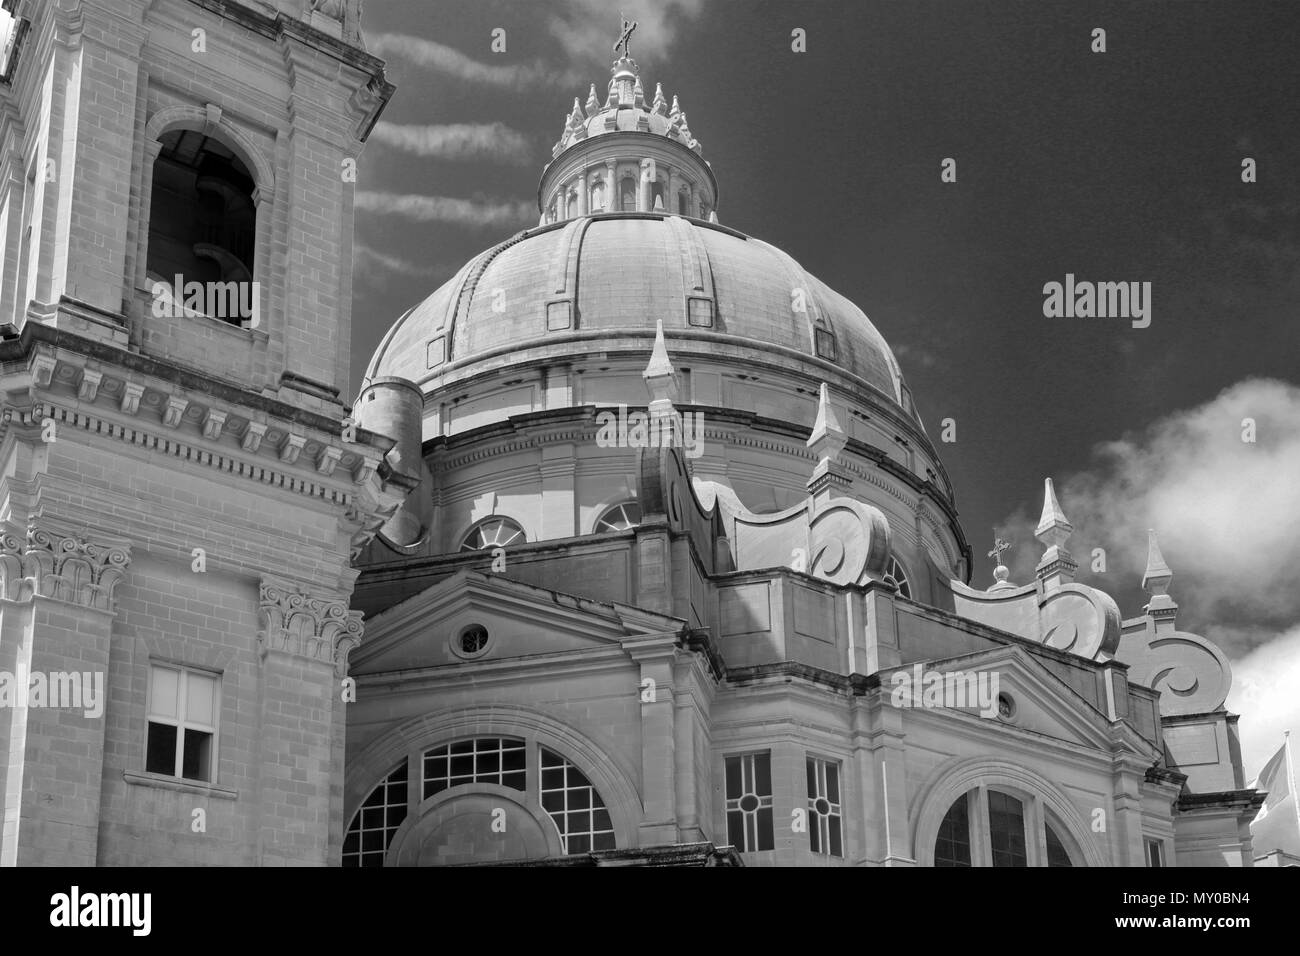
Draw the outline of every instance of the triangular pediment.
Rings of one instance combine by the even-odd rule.
[[[1125,725],[1115,729],[1104,712],[1021,646],[1009,645],[942,660],[902,665],[881,673],[882,690],[888,695],[901,686],[909,691],[916,685],[917,666],[921,668],[922,695],[910,694],[917,702],[913,710],[930,710],[937,697],[937,682],[929,674],[975,675],[975,680],[951,681],[952,686],[966,688],[965,699],[950,697],[942,704],[942,712],[953,712],[959,719],[984,721],[1011,734],[1028,734],[1090,749],[1113,750],[1117,734],[1133,749],[1150,751],[1154,760],[1156,750]],[[1012,707],[1010,716],[999,711],[997,697],[1006,694]],[[982,695],[973,706],[950,708],[948,704],[971,704],[973,693]],[[897,682],[893,675],[901,672],[909,675],[907,682]],[[991,699],[991,706],[983,711],[992,716],[982,716],[980,709]],[[924,693],[927,682],[931,692],[928,705]],[[1090,677],[1080,674],[1084,682]]]
[[[559,658],[565,655],[624,654],[626,646],[648,636],[677,634],[686,626],[684,621],[634,607],[598,602],[514,581],[502,576],[465,569],[365,621],[365,640],[351,656],[351,674],[358,675],[523,658]],[[474,649],[478,636],[462,642],[462,634],[479,627],[486,633],[486,643],[479,650]]]

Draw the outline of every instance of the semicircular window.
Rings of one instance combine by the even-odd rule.
[[[474,551],[526,542],[523,528],[516,522],[508,518],[494,517],[480,522],[467,534],[460,547],[460,551]]]
[[[887,576],[893,578],[898,586],[899,594],[906,598],[912,599],[912,593],[909,580],[905,570],[900,562],[895,558],[891,556],[887,572]]]
[[[523,792],[526,788],[526,745],[522,739],[514,738],[481,737],[447,744],[430,749],[423,754],[422,798],[426,799],[452,787],[466,784],[489,783],[506,787]]]
[[[406,817],[408,805],[407,785],[408,777],[408,764],[404,759],[401,764],[375,786],[356,812],[346,833],[342,851],[342,867],[382,867],[392,838]]]
[[[641,518],[641,511],[638,501],[628,501],[614,506],[608,509],[597,519],[594,529],[595,533],[618,531],[624,531],[639,525]]]
[[[561,755],[541,747],[541,803],[558,828],[567,855],[615,849],[615,838],[610,815],[599,793],[583,773]]]

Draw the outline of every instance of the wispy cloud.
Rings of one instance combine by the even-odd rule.
[[[615,40],[622,10],[627,10],[629,17],[637,22],[638,26],[632,37],[630,49],[633,58],[663,59],[671,50],[674,42],[684,30],[688,30],[703,10],[705,0],[638,0],[633,5],[621,0],[566,0],[564,12],[552,15],[548,23],[549,29],[570,57],[586,61],[605,61],[612,58],[612,47]]]
[[[414,262],[398,257],[386,254],[358,242],[354,247],[354,271],[364,276],[371,275],[376,272],[413,276],[432,275],[439,270],[436,266]]]
[[[371,139],[397,149],[424,157],[451,160],[487,159],[503,163],[527,164],[534,158],[527,139],[523,134],[499,122],[483,124],[404,125],[381,122],[374,128]]]
[[[537,214],[533,205],[527,202],[506,202],[369,191],[356,193],[355,205],[358,210],[383,215],[394,215],[420,222],[442,222],[462,225],[492,227],[521,227],[536,219]]]
[[[551,86],[567,86],[582,85],[582,75],[574,71],[551,68],[540,62],[529,64],[508,63],[492,64],[481,62],[447,45],[408,34],[388,33],[367,34],[367,43],[370,51],[380,56],[396,59],[473,83],[502,88],[526,90],[541,84]]]
[[[1254,674],[1256,703],[1273,726],[1284,720],[1300,730],[1300,703],[1295,686],[1274,680],[1284,661],[1292,674],[1300,665],[1300,644],[1293,623],[1300,618],[1300,594],[1296,570],[1300,565],[1300,388],[1276,379],[1245,379],[1201,406],[1169,415],[1143,431],[1096,447],[1092,469],[1057,482],[1058,498],[1076,530],[1070,544],[1080,565],[1080,579],[1114,592],[1116,568],[1138,577],[1145,566],[1146,528],[1155,528],[1175,578],[1170,593],[1180,605],[1179,626],[1215,641],[1233,661],[1242,661],[1247,676]],[[1010,517],[1003,525],[1017,543],[1031,544],[1038,511],[1025,508]],[[1038,547],[1019,547],[1011,564],[1014,581],[1031,580]],[[1089,577],[1089,557],[1093,547],[1105,548],[1109,574]],[[1277,741],[1257,738],[1244,740],[1248,764]],[[1254,420],[1255,442],[1243,441],[1243,419]]]

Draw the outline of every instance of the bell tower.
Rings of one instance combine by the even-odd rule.
[[[348,653],[362,638],[360,614],[348,610],[355,556],[419,481],[400,468],[393,439],[358,426],[345,402],[350,359],[353,198],[360,150],[394,91],[379,60],[365,51],[356,0],[0,0],[0,736],[0,865],[337,864],[341,845],[343,738]]]

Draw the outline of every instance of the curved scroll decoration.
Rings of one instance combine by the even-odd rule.
[[[810,573],[836,584],[860,584],[868,578],[880,578],[884,576],[890,553],[889,527],[884,515],[873,507],[848,499],[835,498],[823,503],[814,514],[808,528],[809,542],[808,569]]]
[[[13,601],[26,601],[37,595],[93,609],[113,612],[115,587],[124,577],[130,560],[128,548],[91,542],[82,537],[63,534],[33,525],[28,528],[25,540],[13,529],[0,534],[0,595]]]
[[[348,654],[361,643],[363,631],[362,612],[348,610],[346,601],[322,599],[263,580],[260,586],[260,600],[259,611],[263,626],[258,635],[259,655],[263,657],[272,650],[331,664],[339,676],[346,675]]]
[[[1043,644],[1090,659],[1096,659],[1100,652],[1112,656],[1118,647],[1121,635],[1121,614],[1115,602],[1105,593],[1083,585],[1067,584],[1045,595],[1040,606],[1039,626]]]
[[[1222,706],[1231,687],[1231,667],[1226,657],[1216,645],[1199,635],[1180,631],[1157,633],[1148,628],[1125,636],[1118,658],[1129,665],[1129,682],[1150,687],[1160,692],[1160,714],[1169,716],[1213,712]]]
[[[687,533],[711,572],[730,563],[718,560],[717,542],[726,540],[726,534],[716,499],[707,507],[701,503],[680,448],[675,447],[653,448],[638,449],[638,498],[642,511],[642,528],[657,522],[665,522],[671,533]]]

